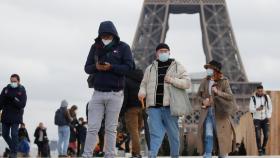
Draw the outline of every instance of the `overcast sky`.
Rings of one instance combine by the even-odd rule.
[[[47,125],[50,138],[56,138],[57,131],[53,123],[54,112],[62,99],[67,99],[71,105],[75,104],[79,106],[79,115],[84,116],[85,106],[93,91],[88,89],[86,81],[87,77],[83,69],[90,47],[97,35],[99,23],[104,20],[110,20],[114,22],[122,40],[131,45],[139,18],[143,2],[142,0],[45,0],[0,0],[0,88],[6,86],[9,82],[9,76],[13,73],[18,73],[22,78],[22,83],[26,88],[28,96],[28,102],[24,118],[31,133],[41,120]],[[227,0],[229,12],[238,46],[249,80],[263,82],[265,89],[280,90],[280,74],[278,70],[280,66],[280,30],[280,23],[279,18],[280,0]],[[202,48],[199,15],[191,15],[181,14],[179,15],[171,15],[169,21],[170,29],[167,35],[166,42],[170,45],[172,56],[179,60],[185,65],[189,72],[197,72],[204,71],[202,66],[206,60]]]

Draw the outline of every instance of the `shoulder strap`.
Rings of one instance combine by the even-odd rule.
[[[251,97],[254,103],[254,107],[256,108],[256,100],[255,96],[253,96]]]
[[[268,98],[266,94],[264,96],[265,100],[265,104],[267,107],[267,109],[269,109],[268,102]]]

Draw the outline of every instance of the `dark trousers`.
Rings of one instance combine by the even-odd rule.
[[[78,143],[77,148],[77,156],[80,156],[78,157],[82,156],[82,154],[84,150],[85,142],[81,142],[79,139],[78,141],[77,145]]]
[[[2,126],[2,133],[3,137],[7,144],[8,144],[9,148],[10,149],[12,154],[16,154],[17,153],[18,143],[19,143],[18,134],[19,124],[3,123]]]
[[[37,143],[38,151],[38,156],[41,157],[42,157],[42,154],[44,146],[44,142],[42,141]]]
[[[270,128],[270,124],[268,119],[262,120],[254,119],[255,130],[256,134],[256,138],[257,146],[259,151],[263,149],[265,149],[266,146],[268,141]],[[261,144],[261,130],[263,133],[263,144]]]

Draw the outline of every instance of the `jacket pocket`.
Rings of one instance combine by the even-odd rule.
[[[118,92],[112,92],[112,93],[114,96],[123,97],[124,95],[122,90]]]

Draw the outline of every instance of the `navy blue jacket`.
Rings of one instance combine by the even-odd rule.
[[[23,122],[23,117],[24,109],[26,105],[27,98],[25,88],[21,85],[20,84],[17,88],[13,88],[9,85],[3,89],[0,96],[0,110],[2,110],[1,122],[4,123],[17,123],[19,124]]]
[[[132,69],[133,67],[133,63],[132,54],[129,45],[121,41],[119,37],[116,29],[113,23],[109,21],[105,21],[100,24],[99,31],[99,36],[95,39],[95,43],[92,46],[89,53],[85,66],[85,72],[88,74],[94,74],[94,80],[92,80],[94,89],[99,90],[106,91],[110,91],[115,90],[113,91],[123,90],[124,86],[124,73]],[[100,37],[101,33],[108,33],[113,34],[114,38],[110,46],[104,46],[104,45]],[[96,70],[96,62],[107,62],[112,65],[112,69],[105,72]]]
[[[87,129],[84,125],[84,122],[83,124],[79,124],[77,127],[77,138],[80,143],[85,143],[87,133]]]
[[[141,82],[143,78],[143,71],[139,69],[134,69],[136,70],[132,70],[127,73],[126,74],[125,86],[124,91],[124,98],[122,110],[124,110],[123,112],[127,111],[128,109],[133,107],[137,107],[141,108],[142,107],[141,103],[138,98],[138,94],[140,87]]]

